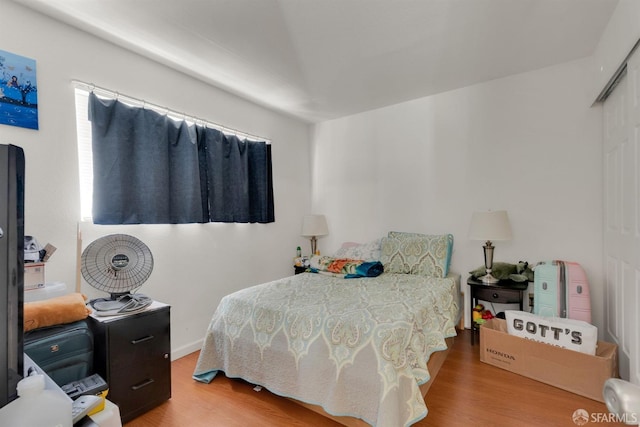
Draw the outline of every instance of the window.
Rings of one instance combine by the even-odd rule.
[[[93,92],[76,88],[76,106],[82,218],[86,220],[90,218],[97,224],[140,224],[214,222],[274,222],[274,215],[270,144],[225,132],[208,124],[196,124],[196,120],[178,118],[145,103],[141,106],[130,103],[118,96],[110,98],[99,97]]]
[[[93,188],[93,162],[91,146],[91,124],[88,119],[88,101],[89,91],[76,88],[75,93],[76,121],[78,144],[79,176],[80,187],[81,217],[81,221],[92,221]]]

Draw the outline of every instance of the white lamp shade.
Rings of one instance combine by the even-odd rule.
[[[302,236],[308,237],[329,235],[326,219],[324,215],[313,215],[305,215],[303,219],[302,232]]]
[[[492,241],[505,240],[510,240],[512,236],[511,229],[507,213],[507,212],[503,210],[501,211],[494,211],[474,212],[472,216],[468,236],[470,240]]]

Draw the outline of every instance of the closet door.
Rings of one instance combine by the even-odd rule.
[[[626,76],[622,77],[617,86],[604,103],[604,199],[605,203],[604,222],[604,258],[606,275],[605,292],[605,339],[617,343],[619,347],[620,371],[621,377],[640,385],[640,341],[638,337],[640,318],[638,313],[640,305],[640,89],[640,50],[628,60]]]

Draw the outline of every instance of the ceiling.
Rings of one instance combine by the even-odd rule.
[[[541,68],[591,55],[619,0],[13,0],[211,84],[256,102],[310,122],[322,121],[377,108],[513,74]]]

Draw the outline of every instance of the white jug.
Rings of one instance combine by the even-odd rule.
[[[51,390],[45,390],[44,375],[31,375],[20,381],[17,386],[18,398],[0,409],[0,427],[72,427],[72,401],[62,394]]]

